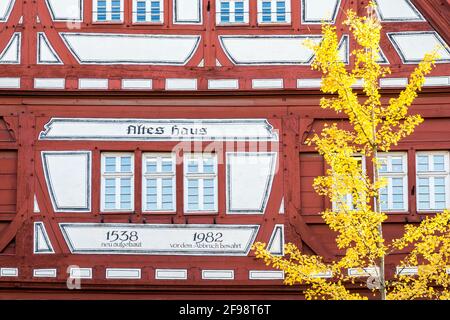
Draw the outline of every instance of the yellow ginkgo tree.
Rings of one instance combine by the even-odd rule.
[[[387,214],[383,213],[380,192],[388,183],[379,176],[384,164],[378,152],[388,152],[403,138],[411,134],[423,120],[420,115],[410,115],[408,110],[424,83],[426,75],[431,72],[438,50],[427,55],[410,76],[408,84],[398,97],[390,99],[389,104],[382,104],[378,80],[390,72],[388,68],[381,67],[378,62],[381,25],[373,12],[373,5],[369,5],[367,17],[359,17],[351,10],[347,12],[347,24],[358,46],[352,53],[355,60],[353,71],[348,71],[339,56],[339,44],[335,26],[327,24],[322,26],[323,39],[320,44],[309,43],[316,53],[312,68],[323,72],[321,90],[330,96],[320,99],[321,108],[331,109],[346,116],[352,128],[347,131],[336,124],[325,126],[321,132],[308,141],[324,158],[328,166],[325,175],[314,179],[314,188],[319,194],[330,198],[334,207],[322,212],[322,217],[331,230],[337,234],[336,241],[337,247],[343,254],[331,262],[325,262],[322,257],[303,253],[292,243],[285,244],[284,257],[270,254],[263,243],[256,243],[253,247],[257,258],[263,259],[266,264],[285,272],[285,284],[302,284],[305,289],[304,293],[307,299],[367,299],[368,296],[351,289],[357,280],[348,274],[348,269],[369,270],[368,287],[382,299],[450,299],[450,211],[446,210],[417,224],[407,224],[402,238],[388,242],[383,235],[382,223],[387,219]],[[398,263],[400,267],[416,267],[417,275],[398,273],[391,279],[386,279],[385,260],[387,256],[400,252],[406,252],[404,259]],[[361,159],[367,159],[373,166],[370,176],[364,171]],[[362,82],[364,95],[359,96],[353,88],[357,80]],[[331,277],[323,277],[324,274],[331,274]]]

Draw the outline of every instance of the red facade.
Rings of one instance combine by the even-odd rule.
[[[183,238],[179,230],[194,230],[199,241],[198,225],[209,226],[201,238],[227,236],[220,226],[258,226],[253,238],[242,234],[242,244],[248,240],[270,243],[293,242],[305,251],[331,259],[339,255],[333,236],[319,214],[332,203],[313,192],[313,178],[325,172],[324,160],[304,142],[327,123],[336,122],[346,126],[345,119],[331,111],[320,109],[320,74],[310,70],[308,52],[291,45],[291,37],[320,36],[320,24],[310,22],[304,1],[291,1],[285,23],[264,23],[258,1],[250,0],[241,22],[235,24],[219,22],[223,14],[217,1],[200,1],[199,22],[183,20],[192,11],[179,12],[173,1],[161,1],[159,22],[139,22],[132,1],[122,0],[120,21],[99,21],[97,1],[85,0],[78,20],[49,0],[33,2],[12,1],[10,10],[4,8],[5,21],[0,22],[0,218],[0,290],[2,298],[55,298],[79,296],[86,298],[196,298],[289,299],[302,298],[299,287],[283,285],[283,275],[267,267],[249,251],[185,251],[167,249],[161,254],[153,247],[147,251],[125,252],[89,247],[102,224],[130,239],[132,230],[148,230],[156,226],[171,226],[166,237]],[[417,159],[419,155],[447,155],[450,150],[450,66],[449,35],[450,5],[444,1],[415,1],[404,12],[404,17],[389,17],[390,11],[385,8],[381,46],[384,61],[392,70],[389,80],[380,84],[385,101],[397,95],[416,64],[414,60],[429,43],[441,42],[443,55],[411,109],[425,118],[425,122],[394,149],[405,158],[403,210],[390,209],[384,230],[388,239],[398,236],[407,222],[413,223],[438,210],[421,208],[418,193]],[[150,171],[146,156],[176,153],[171,173],[173,209],[151,211]],[[352,58],[347,55],[356,46],[342,22],[348,8],[365,15],[367,2],[336,1],[335,21],[343,46],[343,57],[352,67]],[[186,154],[209,153],[216,157],[216,169],[198,179],[204,188],[190,194],[189,171]],[[231,167],[232,155],[275,154],[264,186],[249,183],[263,180],[250,174],[251,166]],[[107,157],[130,155],[130,172],[108,176]],[[108,177],[120,182],[114,194],[117,207],[107,211]],[[184,124],[187,137],[198,137],[202,128],[211,135],[211,139],[190,141],[180,138]],[[214,207],[207,211],[207,182],[214,181]],[[448,209],[450,200],[450,172],[446,172],[444,203]],[[78,283],[69,270],[75,266],[80,268],[80,289],[69,290]],[[190,195],[204,199],[198,210],[190,209]],[[387,261],[388,275],[394,275],[399,256]],[[240,136],[242,124],[257,138]],[[79,163],[87,166],[82,179],[77,173]],[[122,182],[131,176],[131,196]],[[81,223],[98,228],[83,234]],[[232,209],[241,206],[250,206],[253,202],[261,206],[248,209]],[[156,187],[159,206],[164,195]],[[244,187],[235,186],[236,193],[228,186],[240,182]],[[155,179],[169,179],[160,171]],[[126,167],[124,160],[117,160],[116,166]],[[143,135],[136,127],[147,125]],[[155,138],[157,127],[161,128],[161,137]],[[165,130],[173,130],[165,141]],[[66,163],[65,172],[61,173],[61,163]],[[238,239],[237,229],[230,229]],[[65,230],[62,223],[74,228]],[[423,45],[410,46],[421,40]]]

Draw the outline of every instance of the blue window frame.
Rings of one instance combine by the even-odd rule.
[[[277,22],[285,22],[286,20],[286,5],[285,1],[277,1],[276,4],[276,16]]]
[[[137,1],[136,8],[137,13],[136,20],[138,22],[145,22],[146,20],[146,1]]]
[[[161,20],[161,16],[160,18],[161,12],[160,2],[158,1],[152,1],[151,4],[151,21],[154,22],[160,22]]]
[[[262,21],[265,22],[271,22],[271,2],[269,1],[263,1],[262,4]]]
[[[244,2],[242,1],[239,1],[235,2],[235,22],[244,22]]]
[[[114,21],[120,21],[121,19],[121,1],[119,0],[112,0],[111,7],[111,20]]]
[[[221,22],[225,22],[226,23],[230,22],[230,2],[227,2],[223,1],[222,3],[221,1],[220,14],[221,18]]]
[[[106,21],[106,0],[99,0],[97,3],[97,20],[100,21]]]

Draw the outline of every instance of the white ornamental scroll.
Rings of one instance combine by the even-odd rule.
[[[113,119],[77,118],[52,118],[45,126],[45,130],[40,133],[39,140],[86,140],[117,141],[224,141],[230,140],[239,141],[278,141],[278,135],[266,119]]]

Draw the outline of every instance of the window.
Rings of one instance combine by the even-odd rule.
[[[123,22],[123,0],[93,0],[93,22]]]
[[[258,0],[258,23],[290,23],[291,18],[290,5],[290,1],[286,0]]]
[[[163,5],[163,0],[133,0],[133,22],[138,23],[163,23],[163,13],[164,13],[163,9],[164,3]]]
[[[379,176],[387,179],[387,186],[380,190],[380,202],[382,211],[407,211],[408,188],[407,171],[407,157],[406,153],[380,153],[379,157],[381,164],[379,171]]]
[[[418,152],[416,155],[417,205],[418,211],[429,211],[442,210],[450,207],[449,174],[449,152]]]
[[[142,170],[143,174],[143,211],[152,212],[176,212],[176,167],[175,156],[171,154],[152,154],[148,153],[143,155],[143,166]]]
[[[344,195],[340,201],[333,201],[332,205],[334,211],[338,211],[341,207],[343,203],[344,204],[346,209],[349,210],[355,210],[356,208],[353,202],[353,197],[352,192],[348,194]],[[358,164],[361,168],[361,172],[364,176],[366,174],[366,170],[365,157],[360,155],[356,155],[352,158],[354,158],[357,160]]]
[[[234,0],[219,0],[217,4],[216,11],[216,20],[217,24],[234,24],[232,23],[240,24],[249,23],[249,5],[248,0],[240,0],[242,1]]]
[[[130,153],[103,153],[101,159],[101,169],[102,173],[101,186],[101,211],[134,211],[134,155]]]
[[[217,212],[217,156],[210,154],[186,154],[184,157],[184,170],[185,212]]]

